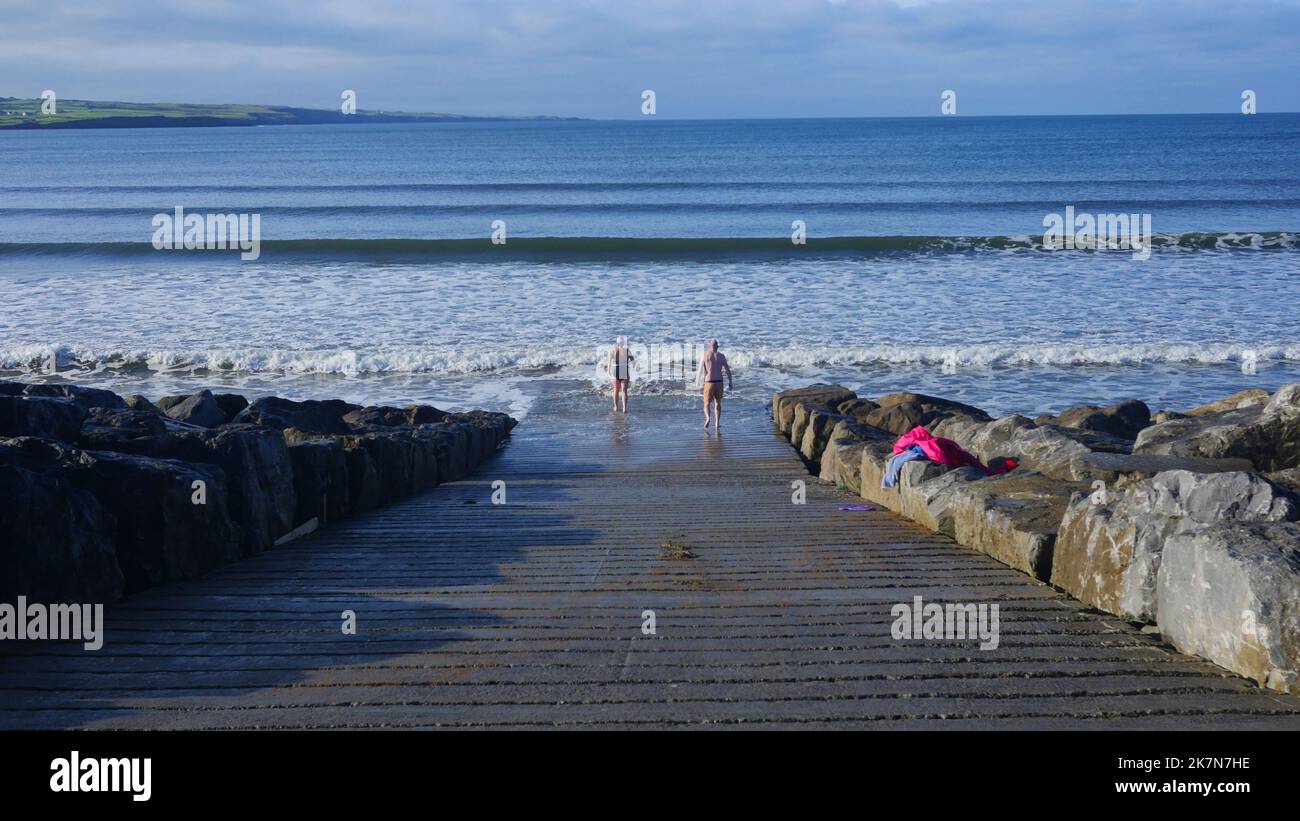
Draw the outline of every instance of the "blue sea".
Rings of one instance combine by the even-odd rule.
[[[74,381],[152,397],[207,386],[259,395],[489,408],[524,414],[540,395],[596,395],[607,388],[599,367],[613,338],[624,334],[642,352],[632,391],[690,398],[693,350],[715,336],[735,367],[737,394],[755,398],[812,381],[836,380],[868,396],[910,389],[961,399],[997,413],[1034,413],[1137,396],[1156,409],[1189,407],[1238,390],[1300,380],[1300,114],[710,121],[542,121],[0,132],[0,378]],[[1049,250],[1043,246],[1044,220],[1065,210],[1149,215],[1156,240],[1148,259],[1124,250]],[[154,217],[179,208],[190,214],[257,214],[261,256],[242,261],[237,250],[156,250]],[[807,242],[791,242],[798,222]]]

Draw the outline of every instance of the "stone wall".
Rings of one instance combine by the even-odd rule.
[[[1300,418],[1300,384],[1274,392],[1247,391],[1190,411],[1151,413],[1145,404],[1131,399],[1106,407],[1074,408],[1055,415],[993,419],[976,407],[910,392],[868,400],[839,385],[816,385],[773,395],[773,421],[821,478],[1053,585],[1088,604],[1134,622],[1156,625],[1165,639],[1184,652],[1199,654],[1269,687],[1300,694],[1300,525]],[[905,464],[895,488],[880,487],[896,438],[917,424],[955,441],[989,465],[1014,457],[1020,465],[1010,473],[988,476],[974,467],[953,468],[923,460]]]
[[[109,602],[162,583],[201,576],[216,567],[272,548],[280,538],[313,521],[318,525],[373,509],[468,475],[507,438],[516,421],[498,412],[447,413],[429,406],[363,407],[335,400],[298,402],[272,397],[249,402],[240,396],[206,391],[156,400],[73,386],[0,382],[0,534],[0,600],[11,601],[20,594],[42,602]]]

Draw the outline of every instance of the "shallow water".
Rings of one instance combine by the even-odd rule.
[[[1300,252],[1296,240],[1300,185],[1292,160],[1300,146],[1300,115],[1244,117],[1091,117],[713,122],[501,123],[0,134],[7,170],[0,192],[0,377],[71,380],[154,396],[209,385],[247,393],[493,408],[524,414],[536,396],[565,393],[596,401],[605,347],[621,333],[641,352],[633,393],[688,397],[694,350],[716,336],[734,365],[740,396],[762,399],[773,390],[833,378],[869,396],[907,388],[959,398],[996,412],[1036,412],[1133,396],[1159,407],[1187,407],[1234,391],[1300,381]],[[1168,241],[1144,261],[1125,251],[1042,251],[1032,247],[1045,215],[1065,208],[1149,213]],[[151,218],[178,205],[190,211],[259,212],[265,245],[261,259],[241,262],[233,252],[154,251]],[[722,237],[710,246],[637,244],[644,237]],[[809,246],[785,246],[794,219],[808,223]],[[488,242],[492,220],[505,219],[515,245]],[[615,237],[623,244],[579,239],[529,246],[536,237]],[[827,236],[872,237],[846,247],[817,246]]]

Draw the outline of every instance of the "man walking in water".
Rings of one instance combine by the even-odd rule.
[[[622,398],[622,411],[625,415],[627,411],[627,392],[630,379],[630,373],[631,363],[634,359],[628,351],[626,338],[620,335],[616,340],[615,345],[607,357],[607,371],[612,378],[614,391],[613,396],[613,413],[619,413],[619,398],[621,392]]]
[[[723,395],[722,375],[725,371],[729,389],[734,389],[731,370],[727,359],[718,349],[718,340],[712,339],[701,358],[697,372],[697,383],[702,379],[705,422],[706,430],[710,425],[710,403],[715,406],[713,420],[720,431],[721,406]]]

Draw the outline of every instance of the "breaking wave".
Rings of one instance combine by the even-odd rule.
[[[877,254],[1003,252],[1094,253],[1089,251],[1059,252],[1044,247],[1041,236],[872,236],[808,237],[805,245],[793,245],[788,237],[676,238],[604,237],[512,237],[505,245],[494,245],[487,239],[312,239],[264,240],[261,244],[263,257],[285,260],[491,260],[547,259],[556,260],[769,258],[870,256]],[[1154,235],[1152,246],[1158,251],[1300,251],[1300,232],[1267,231],[1263,232],[1192,232]],[[87,242],[31,243],[0,243],[0,256],[60,256],[135,257],[159,253],[147,242]]]
[[[178,373],[375,375],[408,374],[455,376],[496,373],[524,376],[596,372],[607,349],[600,345],[474,352],[413,347],[370,350],[274,350],[236,347],[199,350],[115,350],[53,345],[18,345],[0,349],[0,369],[26,373],[59,372],[142,371]],[[815,368],[887,365],[914,365],[946,368],[1139,366],[1177,364],[1252,364],[1300,360],[1300,343],[1199,343],[1195,342],[1111,344],[1007,343],[968,345],[913,345],[734,347],[726,349],[731,363],[738,368],[761,368],[781,371]],[[699,343],[656,343],[644,347],[637,374],[641,378],[684,378],[692,376],[693,354]]]

